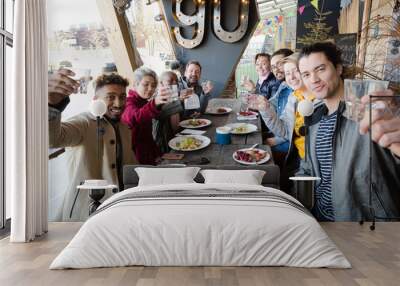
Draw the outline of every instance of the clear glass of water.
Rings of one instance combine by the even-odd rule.
[[[78,90],[80,94],[87,94],[88,90],[88,86],[90,81],[92,80],[91,71],[90,69],[82,68],[75,68],[71,69],[75,72],[75,77],[77,81],[78,81],[80,85]]]
[[[364,116],[365,111],[365,107],[361,102],[361,98],[366,95],[370,95],[374,92],[387,90],[389,83],[388,81],[365,79],[366,80],[354,79],[355,80],[348,79],[344,79],[344,98],[346,105],[346,109],[344,113],[345,117],[351,120],[358,122],[362,120]]]
[[[83,74],[80,78],[80,91],[82,94],[86,94],[89,83],[92,79],[91,74],[91,70],[89,69],[85,69],[83,70]]]
[[[179,100],[179,93],[178,86],[176,85],[171,85],[170,87],[170,91],[171,93],[170,98],[171,102]]]
[[[241,104],[240,109],[241,112],[248,112],[249,104],[249,93],[246,91],[242,91],[240,94],[240,100]]]

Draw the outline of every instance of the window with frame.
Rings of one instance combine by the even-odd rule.
[[[171,41],[169,38],[169,33],[158,2],[145,4],[145,1],[133,1],[131,7],[124,12],[130,29],[131,36],[136,47],[145,66],[149,67],[159,74],[168,69],[171,62],[176,60]]]
[[[5,130],[6,126],[5,109],[5,102],[7,98],[10,98],[11,94],[11,80],[13,63],[12,62],[13,34],[14,10],[15,0],[0,0],[0,61],[1,65],[0,72],[0,230],[0,236],[9,232],[11,212],[11,195],[5,187],[5,174],[6,168],[5,153]]]

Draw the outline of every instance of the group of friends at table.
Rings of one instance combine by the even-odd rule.
[[[389,116],[380,110],[372,110],[371,121],[367,111],[361,123],[353,122],[344,116],[346,106],[344,102],[343,66],[340,51],[334,44],[323,42],[304,47],[298,54],[286,49],[277,50],[271,55],[264,53],[256,54],[255,66],[258,76],[256,83],[244,76],[241,84],[247,91],[246,97],[249,108],[258,112],[265,127],[263,143],[270,146],[276,163],[280,166],[283,176],[282,184],[283,191],[289,191],[288,177],[294,175],[316,176],[320,178],[315,189],[315,203],[312,213],[320,221],[358,220],[369,215],[369,210],[364,205],[369,203],[369,163],[370,127],[373,142],[371,152],[375,159],[372,169],[373,189],[371,203],[378,217],[400,217],[400,117]],[[100,123],[102,136],[100,152],[97,148],[97,119],[89,112],[79,114],[65,121],[61,121],[61,114],[68,104],[70,95],[77,92],[80,83],[73,79],[74,71],[62,69],[49,75],[49,133],[50,147],[66,147],[68,176],[70,180],[63,206],[63,220],[84,220],[87,216],[88,196],[83,193],[75,200],[76,185],[86,179],[103,179],[122,187],[122,167],[127,164],[156,165],[162,154],[169,151],[168,142],[179,130],[179,121],[204,113],[213,87],[209,81],[200,85],[201,65],[196,61],[188,61],[182,76],[174,71],[166,71],[159,76],[149,68],[140,67],[132,74],[133,88],[127,91],[129,81],[116,73],[100,75],[95,81],[95,98],[106,102],[107,111]],[[311,102],[314,112],[305,118],[298,109],[302,101]],[[197,109],[185,109],[187,101],[196,96],[199,104]],[[178,91],[178,100],[171,100],[171,89],[176,84]],[[393,95],[393,91],[389,90],[374,93],[374,97]],[[369,95],[362,99],[364,104],[369,104]]]

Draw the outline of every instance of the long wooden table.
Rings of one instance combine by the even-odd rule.
[[[212,143],[216,143],[215,137],[216,133],[216,128],[222,126],[226,125],[230,123],[249,123],[257,126],[258,130],[252,133],[244,135],[236,135],[232,134],[231,138],[232,144],[237,145],[262,143],[261,132],[261,126],[260,121],[257,117],[257,120],[237,120],[237,114],[240,110],[240,101],[236,99],[213,99],[209,102],[205,115],[204,113],[201,117],[212,121],[212,125],[204,129],[206,132],[204,135],[210,138]],[[232,112],[228,114],[222,115],[209,114],[208,111],[218,108],[219,107],[228,107],[232,108]]]
[[[274,164],[270,147],[262,144],[261,127],[260,119],[240,121],[237,118],[237,114],[240,110],[240,101],[236,99],[221,99],[220,98],[210,100],[206,112],[201,117],[212,121],[211,125],[199,130],[207,131],[202,135],[209,137],[211,140],[211,144],[207,147],[200,150],[187,152],[177,151],[171,151],[177,153],[184,153],[185,157],[181,160],[163,160],[162,164],[174,164],[199,165],[202,157],[208,159],[210,165],[240,165],[233,158],[232,156],[235,151],[239,149],[248,148],[256,144],[260,144],[258,148],[265,150],[271,155],[271,159],[265,164]],[[221,145],[216,143],[216,128],[231,123],[238,123],[250,123],[256,125],[258,129],[256,132],[244,135],[231,135],[231,144],[227,145]],[[228,107],[232,108],[232,113],[221,115],[216,115],[207,113],[208,111],[219,107]]]

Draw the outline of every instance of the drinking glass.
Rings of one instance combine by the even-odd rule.
[[[366,95],[369,95],[374,92],[387,90],[389,83],[388,81],[372,80],[368,79],[364,80],[354,79],[356,80],[344,79],[344,98],[346,105],[346,109],[344,113],[344,116],[353,121],[360,122],[364,116],[365,110],[364,106],[361,102],[361,98]]]
[[[73,69],[74,73],[75,71],[75,77],[76,79],[79,83],[80,84],[79,89],[79,93],[83,94],[87,94],[87,91],[89,83],[92,79],[91,74],[91,70],[89,69],[81,68]]]
[[[364,82],[366,87],[365,88],[366,94],[370,94],[374,92],[381,91],[388,89],[389,83],[389,81],[378,80],[366,79]]]
[[[151,99],[155,99],[159,97],[161,93],[161,90],[163,90],[167,96],[164,103],[171,103],[171,87],[169,86],[158,86],[154,92],[154,93],[151,98]]]
[[[183,89],[180,91],[180,95],[183,96],[188,97],[194,93],[194,89],[192,88],[185,88],[187,89]]]
[[[242,91],[240,94],[240,101],[241,105],[240,108],[240,112],[248,112],[249,110],[249,93],[245,91]]]
[[[176,85],[171,85],[170,88],[171,93],[170,98],[170,100],[171,102],[179,100],[179,93],[178,86]]]

